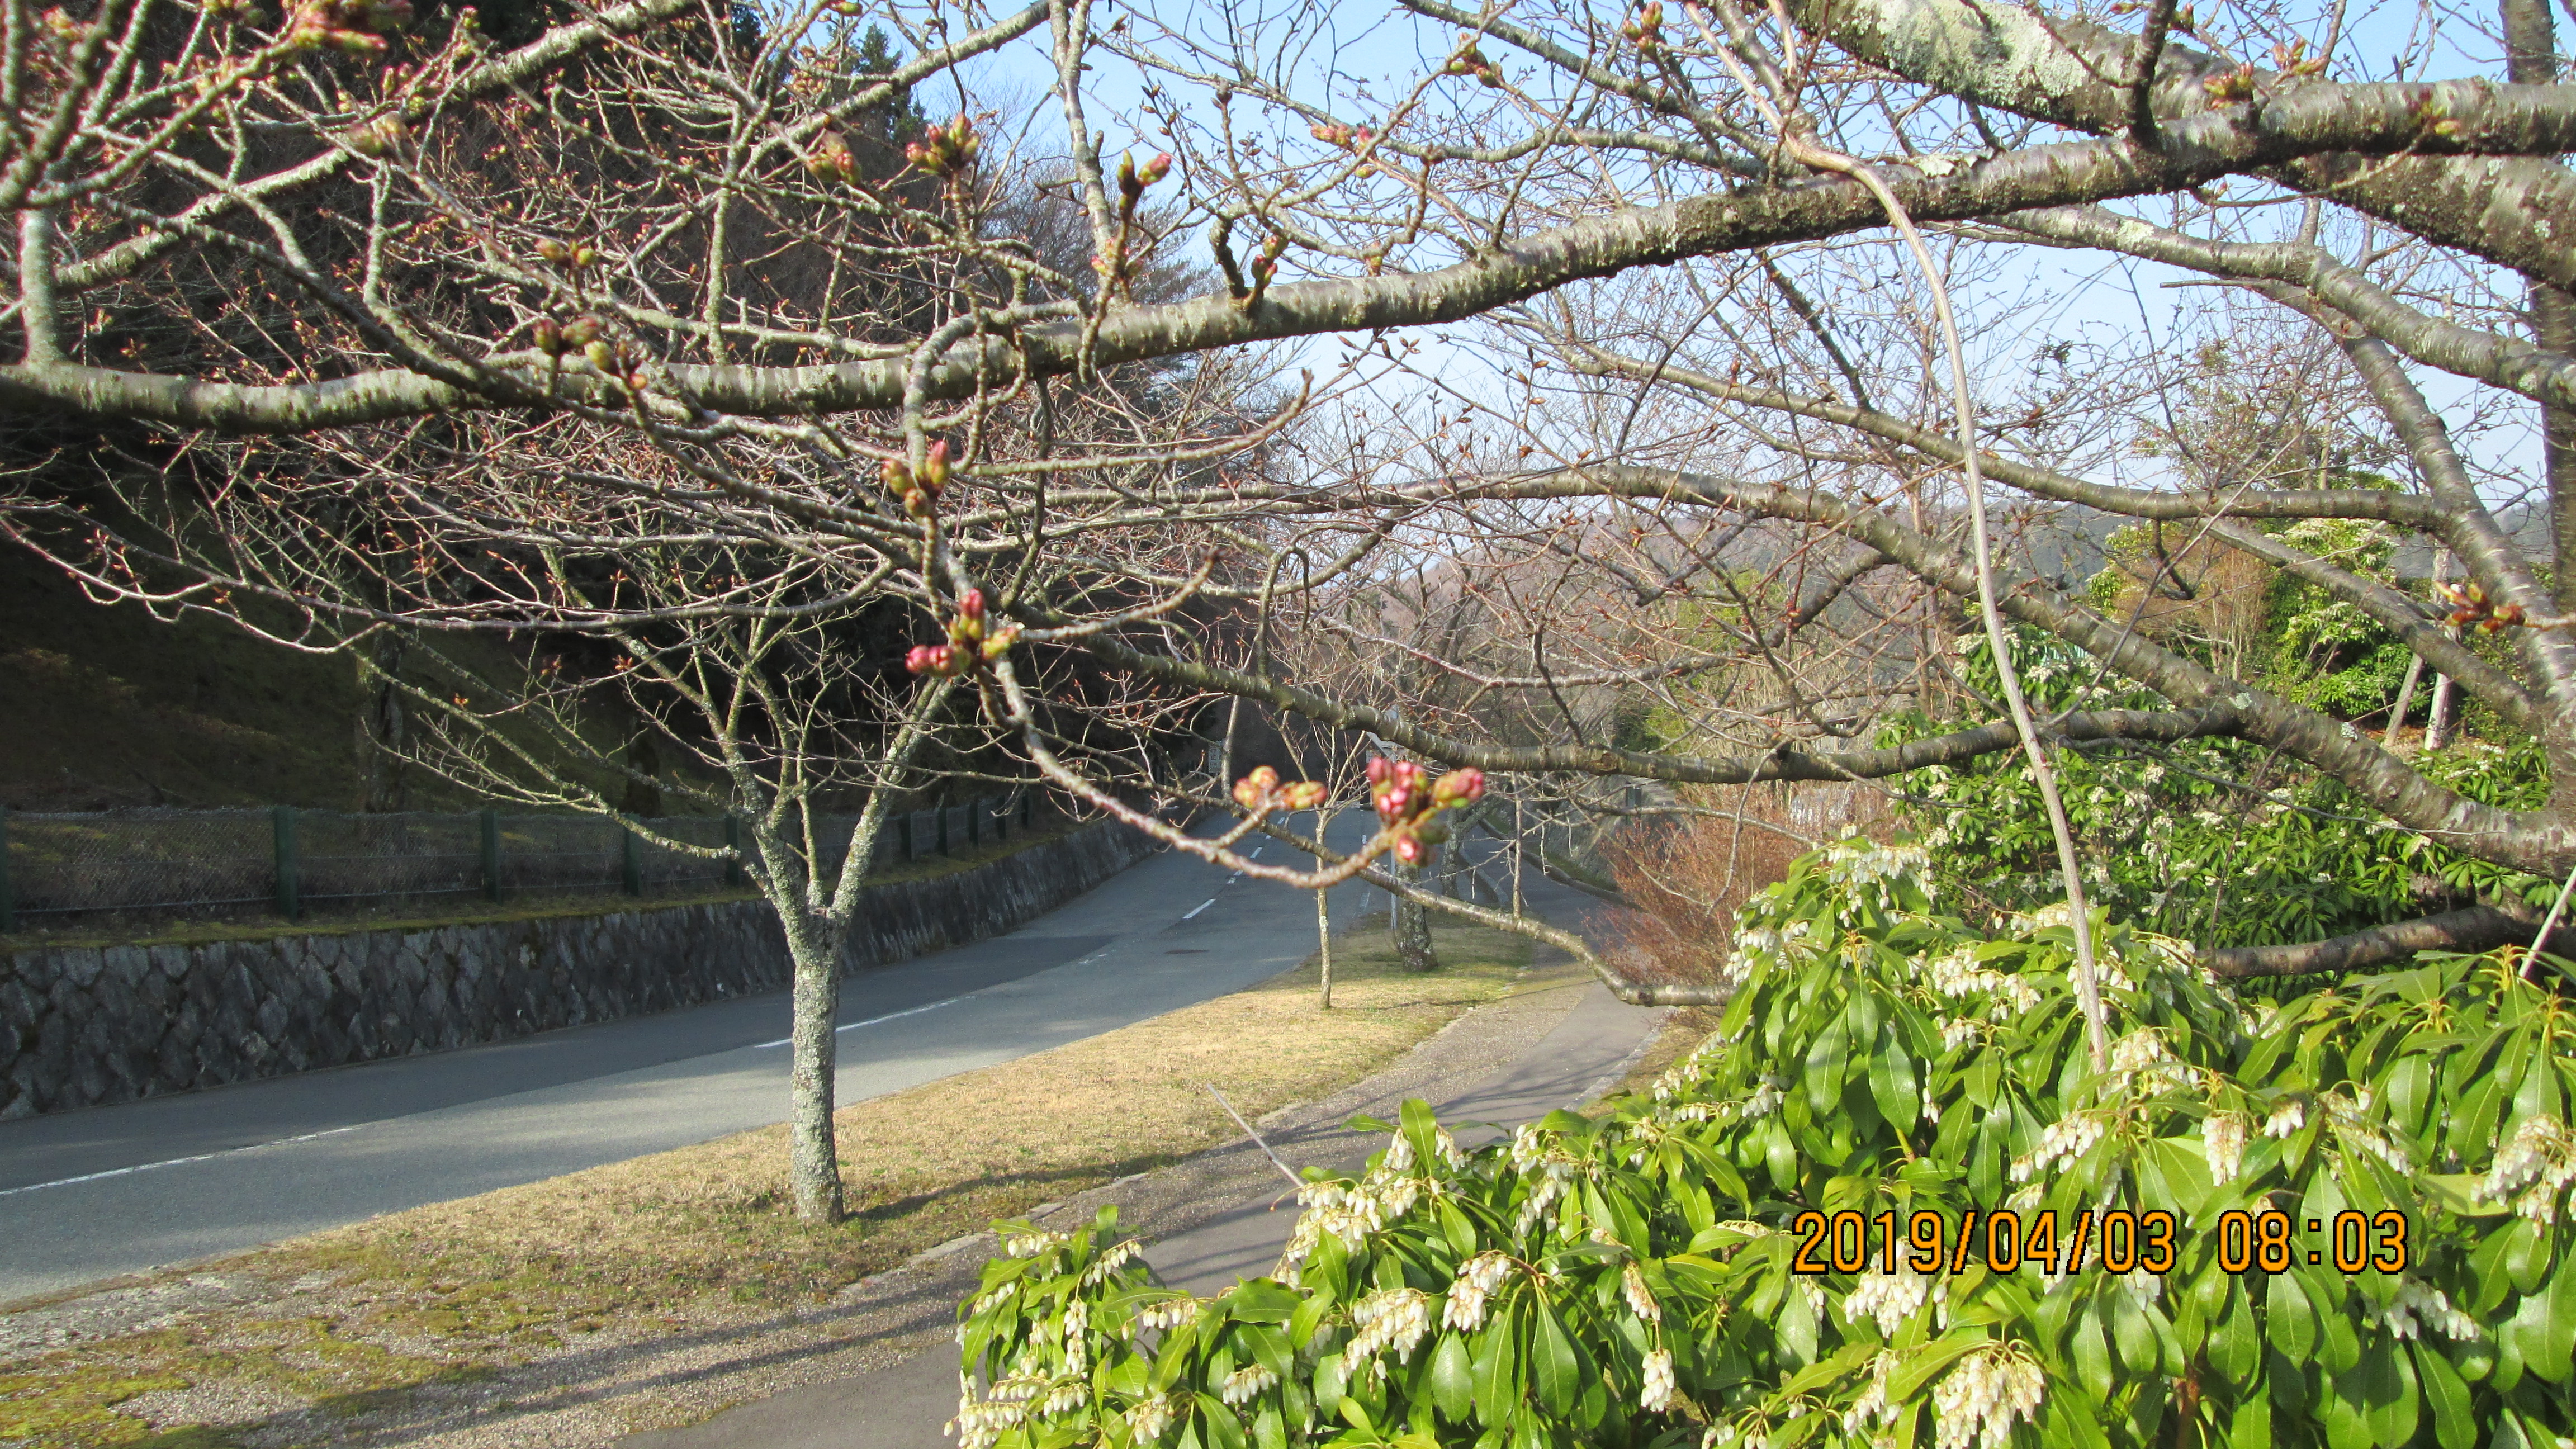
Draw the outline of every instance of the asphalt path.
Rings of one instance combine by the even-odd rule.
[[[788,996],[782,991],[499,1043],[0,1124],[0,1303],[222,1254],[395,1211],[482,1193],[783,1121],[787,1103]],[[867,972],[843,981],[837,1100],[847,1104],[1065,1044],[1248,986],[1302,960],[1315,945],[1315,912],[1310,895],[1237,878],[1192,857],[1165,852],[1006,936]],[[1332,892],[1337,919],[1384,904],[1379,892],[1354,884]],[[1333,834],[1337,847],[1357,843],[1365,813],[1347,812]]]

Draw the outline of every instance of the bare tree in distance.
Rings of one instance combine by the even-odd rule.
[[[55,448],[15,471],[5,526],[100,596],[227,615],[291,648],[351,653],[407,728],[374,737],[486,795],[611,815],[672,850],[733,855],[778,914],[794,969],[790,1189],[802,1217],[832,1222],[843,1210],[831,1124],[838,961],[887,820],[933,764],[991,754],[993,667],[1016,647],[1049,699],[1022,717],[1101,799],[1134,787],[1132,737],[1099,731],[1104,687],[1061,642],[1189,602],[1142,573],[1212,576],[1210,531],[1241,505],[1162,507],[1156,496],[1258,446],[1286,415],[1258,359],[1097,366],[1084,380],[1021,379],[952,407],[923,395],[882,415],[722,416],[668,385],[674,353],[720,369],[754,357],[864,356],[920,375],[955,337],[1169,289],[1180,272],[1154,258],[1152,164],[1116,179],[1114,262],[1087,278],[1052,263],[1091,256],[1083,211],[1032,186],[1048,163],[994,151],[971,112],[931,127],[899,104],[911,85],[1045,18],[1026,14],[891,75],[809,85],[849,37],[831,11],[759,42],[669,8],[583,19],[496,56],[462,23],[415,69],[385,59],[404,39],[401,6],[298,10],[273,37],[211,12],[175,42],[145,5],[89,23],[128,28],[78,87],[96,31],[64,19],[22,58],[34,102],[179,108],[139,162],[101,125],[50,164],[99,167],[55,207],[24,197],[17,309],[31,367],[87,367],[54,339],[199,370],[177,386],[221,392],[236,377],[303,378],[384,359],[474,391],[474,405],[271,430],[179,431],[94,409],[106,432],[55,431]],[[742,822],[739,850],[659,833],[634,807],[648,793]],[[208,75],[208,92],[136,92],[132,67],[175,50],[174,66]],[[193,333],[168,325],[208,296],[206,273],[253,277]],[[247,186],[241,168],[275,163],[278,132],[306,138],[305,155]],[[1070,618],[1023,634],[1005,612],[1036,597]],[[567,80],[537,105],[522,84],[543,73]],[[228,137],[232,166],[206,169]]]

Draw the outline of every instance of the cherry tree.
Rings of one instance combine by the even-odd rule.
[[[832,929],[873,824],[829,850],[794,840],[811,779],[890,800],[936,737],[995,747],[1070,795],[1232,869],[1307,888],[1353,877],[1584,948],[1565,931],[1399,880],[1495,774],[1613,809],[1653,808],[1626,786],[1872,779],[2019,750],[2044,788],[2063,749],[2235,737],[2340,781],[2388,821],[2502,868],[2559,878],[2576,865],[2562,794],[2529,809],[2471,799],[2392,742],[2222,668],[2051,571],[2031,536],[2083,509],[2217,539],[2367,615],[2569,779],[2576,684],[2565,551],[2535,562],[2501,514],[2514,482],[2566,517],[2576,371],[2567,334],[2576,114],[2539,0],[2415,45],[2339,8],[2053,10],[1954,0],[1720,7],[1152,7],[801,4],[753,11],[668,0],[590,6],[510,47],[461,9],[417,15],[401,0],[302,0],[278,16],[215,0],[13,1],[0,42],[0,204],[17,223],[0,404],[20,425],[5,526],[102,594],[233,614],[302,648],[356,649],[385,632],[516,639],[536,673],[442,690],[404,675],[464,758],[585,809],[608,803],[528,743],[580,752],[579,709],[550,706],[539,639],[588,639],[729,808],[764,822],[762,882],[798,945],[797,1202],[810,1217],[838,1211],[828,1132]],[[2404,461],[2404,488],[2137,463],[2112,392],[2146,408],[2179,343],[2152,335],[2081,375],[2017,347],[2011,282],[2039,256],[2149,264],[2227,287],[2332,343],[2337,377]],[[1194,835],[1121,788],[1173,783],[1130,762],[1135,733],[1223,697],[1381,739],[1420,771],[1380,770],[1367,846],[1301,870],[1236,849],[1308,796],[1297,781],[1228,781],[1237,821]],[[2226,971],[2312,970],[2524,934],[2527,913],[2501,899],[2334,941],[2209,958]],[[2435,602],[2299,542],[2316,518],[2429,539],[2457,564],[2457,594]],[[2009,669],[2012,631],[2053,637],[2157,705],[2037,710]],[[1410,661],[1372,681],[1299,678],[1242,619],[1264,612]],[[1979,632],[2005,668],[1993,696],[1960,679],[1957,635]],[[979,83],[1006,63],[1050,86],[1042,104],[1000,109]],[[1432,636],[1392,587],[1428,578],[1460,627]],[[1954,717],[1935,733],[1883,744],[1884,719],[1939,698]],[[2539,423],[2528,478],[2497,420]],[[2079,903],[2085,869],[2060,821],[2061,883]],[[2500,53],[2503,76],[2429,69]]]

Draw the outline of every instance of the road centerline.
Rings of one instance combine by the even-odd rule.
[[[834,1027],[836,1033],[848,1031],[926,1012],[956,1003],[975,993],[968,993],[919,1006]],[[766,1050],[788,1045],[793,1037],[755,1044],[751,1049]]]
[[[123,1167],[45,1182],[0,1189],[0,1197],[96,1181],[160,1169],[208,1161],[252,1151],[310,1141],[354,1131],[367,1124],[362,1123],[206,1153]]]

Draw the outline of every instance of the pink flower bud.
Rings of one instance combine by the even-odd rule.
[[[1159,153],[1139,171],[1139,178],[1144,186],[1149,187],[1158,183],[1169,174],[1173,164],[1173,158],[1167,153]]]
[[[1422,842],[1409,832],[1398,836],[1394,845],[1394,852],[1401,861],[1408,865],[1419,865],[1427,852]]]
[[[932,444],[927,452],[920,477],[924,487],[935,497],[945,489],[951,473],[950,446],[947,440],[943,439]]]
[[[980,621],[986,614],[986,602],[980,587],[968,589],[960,598],[959,611],[966,618]]]
[[[1255,769],[1237,782],[1233,789],[1233,798],[1246,810],[1266,809],[1266,803],[1279,786],[1279,776],[1274,768],[1265,765]]]
[[[1484,789],[1484,778],[1478,769],[1464,768],[1444,775],[1432,786],[1432,796],[1435,803],[1444,808],[1471,803],[1480,797]]]
[[[1373,786],[1383,784],[1388,778],[1392,763],[1384,757],[1372,757],[1366,766],[1367,779]]]

